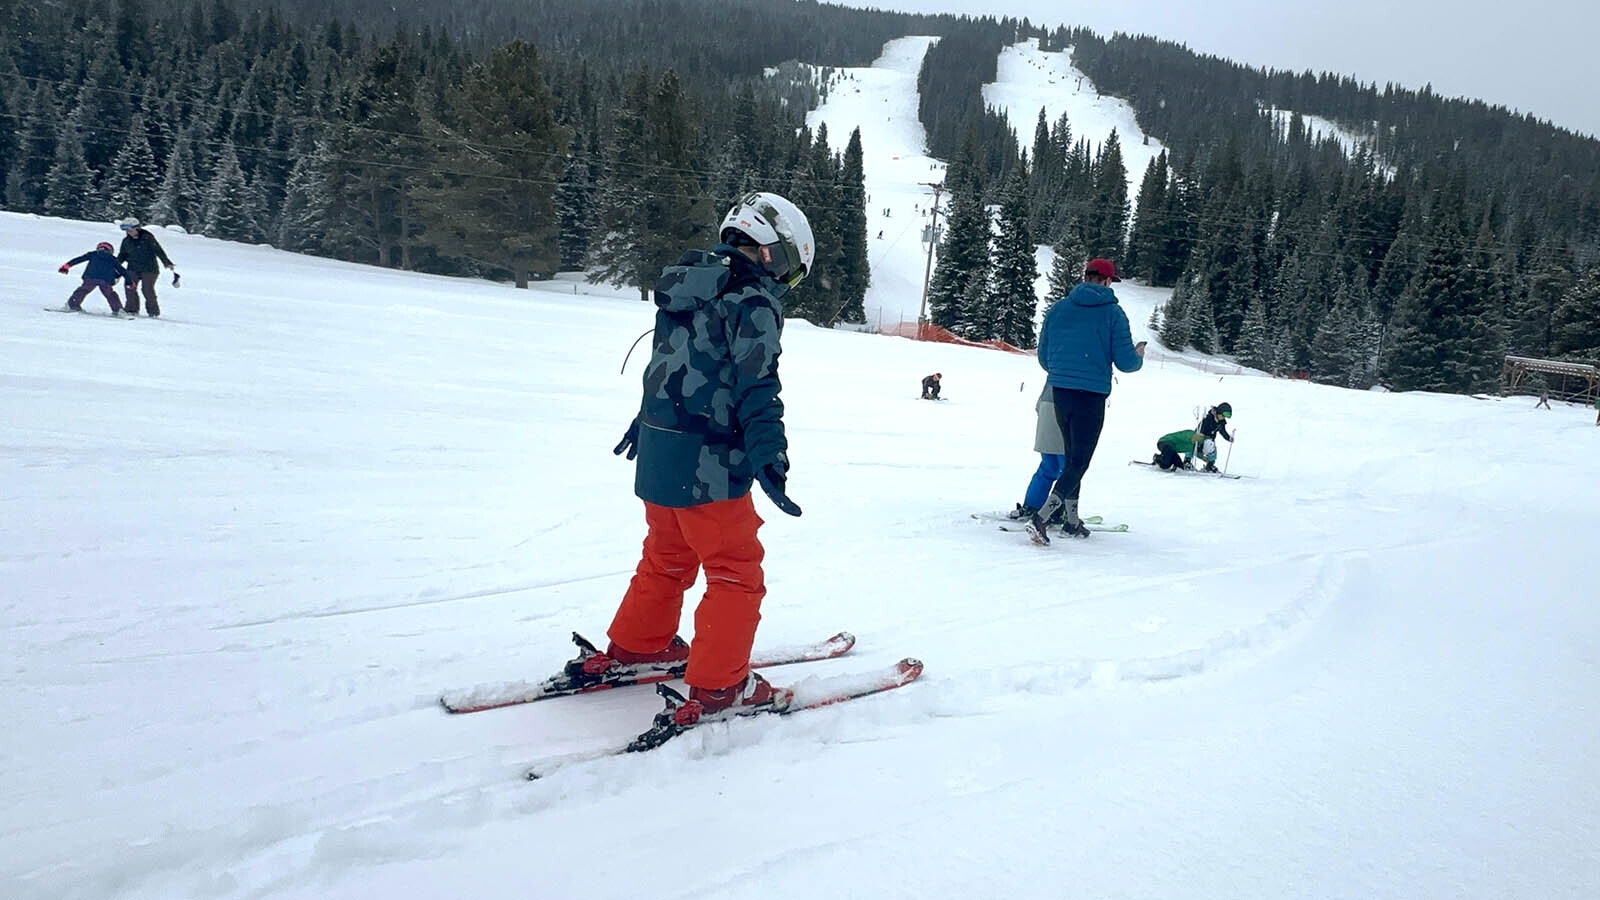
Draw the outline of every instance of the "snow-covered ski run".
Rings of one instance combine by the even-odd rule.
[[[673,711],[684,702],[684,696],[667,685],[658,685],[658,691],[666,701],[667,707],[658,714],[652,726],[626,745],[547,758],[530,766],[525,773],[527,780],[539,780],[573,765],[655,749],[685,732],[719,722],[731,722],[768,715],[786,715],[838,704],[902,687],[916,680],[922,674],[924,666],[920,660],[908,657],[882,669],[822,677],[811,677],[792,685],[775,688],[775,701],[772,705],[743,709],[734,707],[718,715],[702,717],[695,725],[678,725],[673,720]]]
[[[440,703],[448,712],[458,714],[479,712],[548,699],[635,685],[657,683],[683,677],[686,664],[637,667],[631,672],[606,677],[597,682],[590,679],[575,679],[565,671],[536,682],[523,681],[483,684],[464,690],[447,692],[440,697]],[[849,652],[857,640],[850,632],[841,632],[825,640],[812,643],[759,650],[750,657],[753,669],[838,658]],[[593,645],[575,632],[573,642],[587,652],[595,652]]]

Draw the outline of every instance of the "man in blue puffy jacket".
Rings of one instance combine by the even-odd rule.
[[[1066,441],[1066,467],[1054,485],[1044,506],[1034,513],[1026,529],[1036,544],[1049,544],[1045,523],[1061,510],[1064,533],[1085,539],[1090,534],[1078,515],[1080,484],[1094,454],[1104,423],[1105,401],[1111,390],[1112,366],[1126,373],[1141,369],[1146,342],[1133,343],[1128,320],[1109,284],[1119,280],[1113,261],[1099,257],[1088,262],[1082,282],[1047,311],[1038,346],[1038,362],[1048,372],[1047,382],[1053,390],[1056,417]]]

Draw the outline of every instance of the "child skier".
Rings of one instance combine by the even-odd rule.
[[[113,316],[124,317],[122,305],[113,288],[115,281],[120,277],[131,285],[133,276],[115,259],[113,245],[101,241],[94,250],[72,259],[61,265],[58,271],[62,274],[68,274],[72,266],[87,262],[81,285],[74,291],[66,302],[65,309],[73,311],[82,311],[82,302],[91,291],[98,289],[108,302]]]
[[[1220,436],[1232,443],[1233,439],[1226,426],[1227,420],[1231,418],[1233,410],[1229,403],[1223,402],[1209,409],[1197,427],[1201,437],[1200,455],[1205,460],[1204,471],[1217,472],[1215,462],[1217,455],[1216,437]]]

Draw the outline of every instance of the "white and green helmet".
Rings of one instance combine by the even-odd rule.
[[[792,287],[804,279],[813,266],[815,255],[813,232],[804,213],[786,198],[770,192],[752,192],[741,197],[725,216],[719,229],[719,237],[726,242],[729,230],[746,235],[759,249],[762,264],[773,278]]]

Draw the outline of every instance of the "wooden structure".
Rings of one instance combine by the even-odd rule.
[[[1552,360],[1543,360],[1507,355],[1503,365],[1501,395],[1526,393],[1563,400],[1581,402],[1587,405],[1600,404],[1600,368],[1590,365]]]

